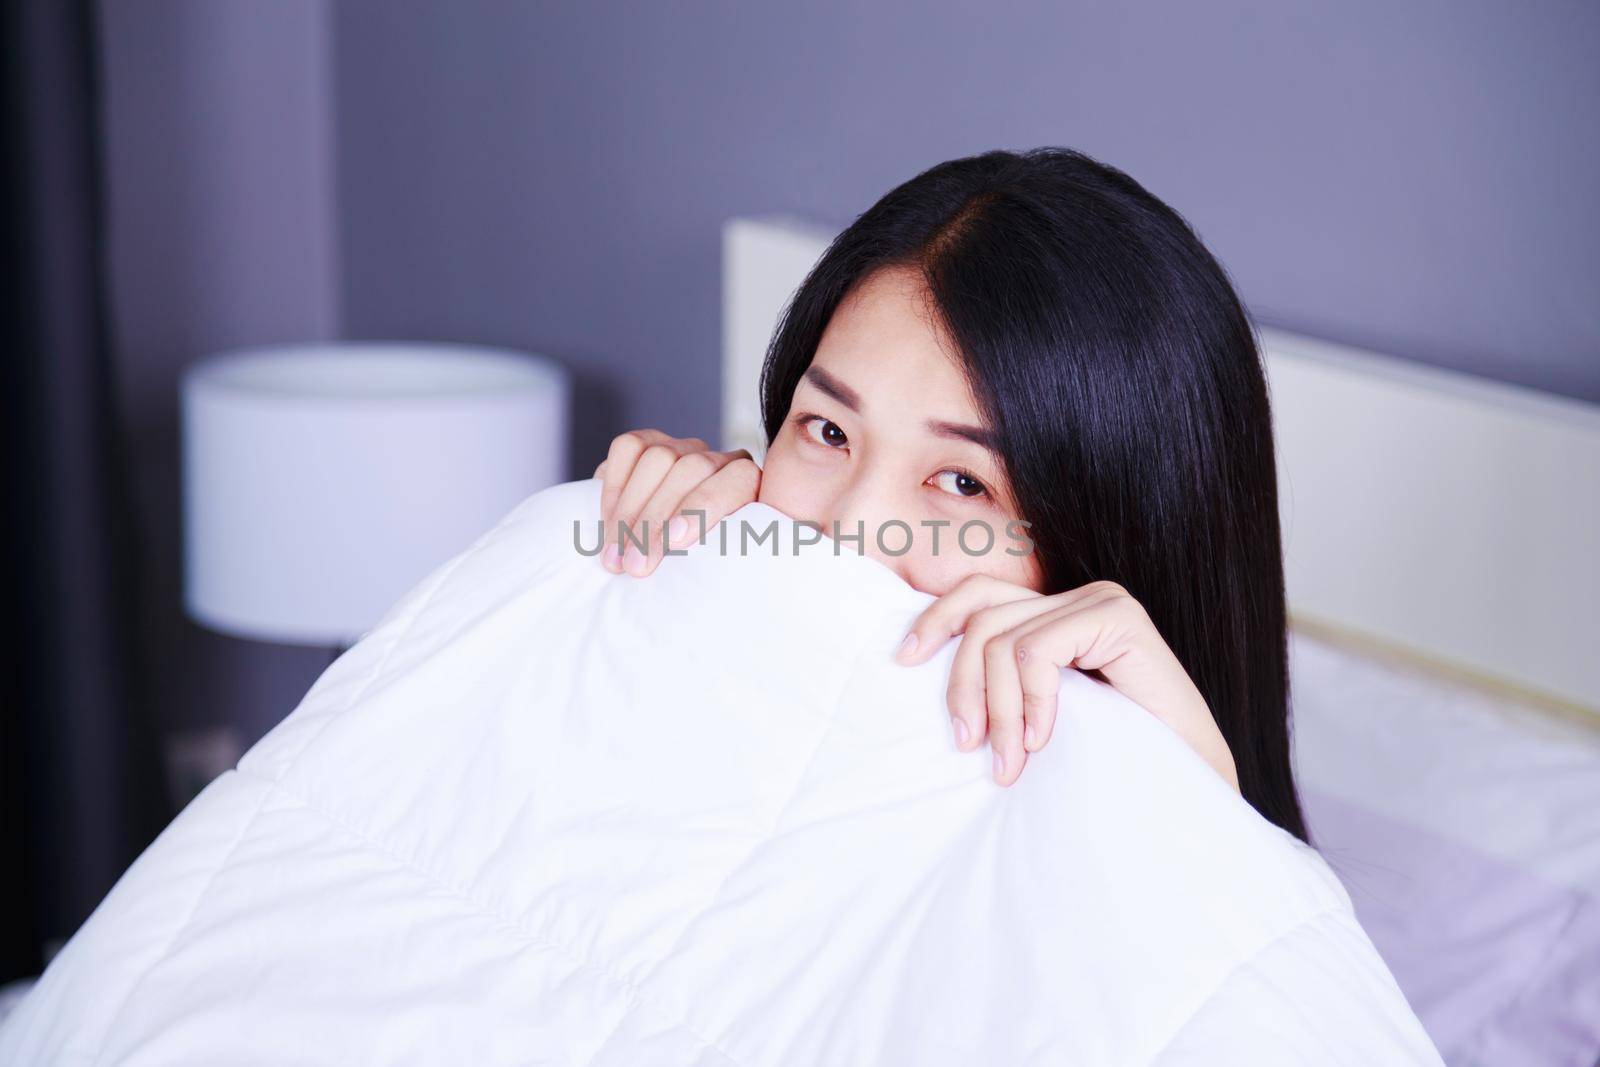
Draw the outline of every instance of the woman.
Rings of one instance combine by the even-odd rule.
[[[959,634],[947,695],[956,745],[967,752],[989,741],[997,782],[1010,785],[1051,735],[1061,666],[1093,672],[1167,724],[1269,821],[1306,840],[1290,767],[1285,605],[1273,442],[1266,383],[1250,323],[1224,271],[1180,216],[1123,173],[1066,148],[992,152],[939,164],[891,191],[836,238],[791,301],[767,355],[761,384],[768,453],[760,470],[748,455],[645,429],[617,436],[600,468],[608,570],[642,577],[721,518],[755,499],[828,532],[868,530],[856,543],[915,587],[938,597],[912,625],[898,657],[916,664]],[[976,522],[1000,533],[982,553],[955,547],[952,532]],[[918,533],[898,554],[870,531],[901,523]]]

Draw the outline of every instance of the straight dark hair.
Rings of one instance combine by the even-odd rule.
[[[910,267],[920,270],[990,428],[1052,594],[1104,579],[1118,583],[1140,602],[1203,695],[1232,753],[1244,798],[1270,822],[1307,841],[1291,770],[1285,598],[1273,436],[1266,380],[1251,323],[1224,270],[1180,216],[1124,173],[1067,148],[1042,147],[1020,153],[998,150],[939,164],[890,191],[835,238],[790,302],[766,355],[760,386],[767,443],[775,440],[831,316],[850,290],[879,268]]]

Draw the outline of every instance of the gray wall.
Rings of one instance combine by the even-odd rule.
[[[401,0],[120,0],[106,5],[117,319],[152,537],[151,585],[176,715],[236,714],[261,723],[289,709],[321,664],[306,654],[199,636],[176,609],[175,368],[215,346],[298,336],[439,338],[511,345],[561,357],[578,372],[580,421],[573,474],[588,475],[611,435],[633,425],[714,438],[719,400],[719,224],[731,214],[787,212],[841,227],[893,185],[939,160],[996,147],[1071,144],[1125,169],[1191,219],[1263,322],[1600,402],[1600,7],[1588,2],[1089,3],[569,4]]]
[[[731,213],[785,211],[842,226],[894,184],[940,160],[992,148],[1067,143],[1124,168],[1187,216],[1226,265],[1262,321],[1497,378],[1600,401],[1600,7],[1590,3],[1123,3],[533,4],[344,0],[334,10],[345,326],[353,335],[458,335],[541,348],[579,363],[597,395],[615,398],[580,443],[579,459],[592,466],[607,435],[632,424],[710,437],[718,409],[718,224]]]

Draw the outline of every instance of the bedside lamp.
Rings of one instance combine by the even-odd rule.
[[[529,494],[566,479],[571,381],[562,366],[546,358],[486,348],[432,344],[334,343],[250,348],[209,358],[186,371],[182,386],[185,595],[188,613],[206,627],[235,636],[295,644],[347,646],[366,633],[411,586],[466,547]]]

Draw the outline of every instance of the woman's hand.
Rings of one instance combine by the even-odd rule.
[[[643,576],[651,573],[663,558],[664,544],[677,551],[696,541],[704,531],[733,511],[756,499],[761,473],[746,449],[717,453],[699,438],[677,439],[651,428],[626,432],[613,439],[606,459],[597,466],[593,476],[603,480],[601,506],[605,547],[601,554],[602,565],[612,572]]]
[[[922,662],[954,635],[963,635],[952,666],[947,695],[958,749],[975,750],[987,732],[994,755],[994,779],[1005,786],[1017,781],[1028,754],[1047,744],[1055,722],[1061,667],[1091,670],[1175,731],[1237,791],[1239,787],[1233,758],[1202,696],[1141,605],[1118,584],[1103,581],[1051,596],[985,575],[971,575],[928,607],[914,622],[896,658],[906,665]]]

